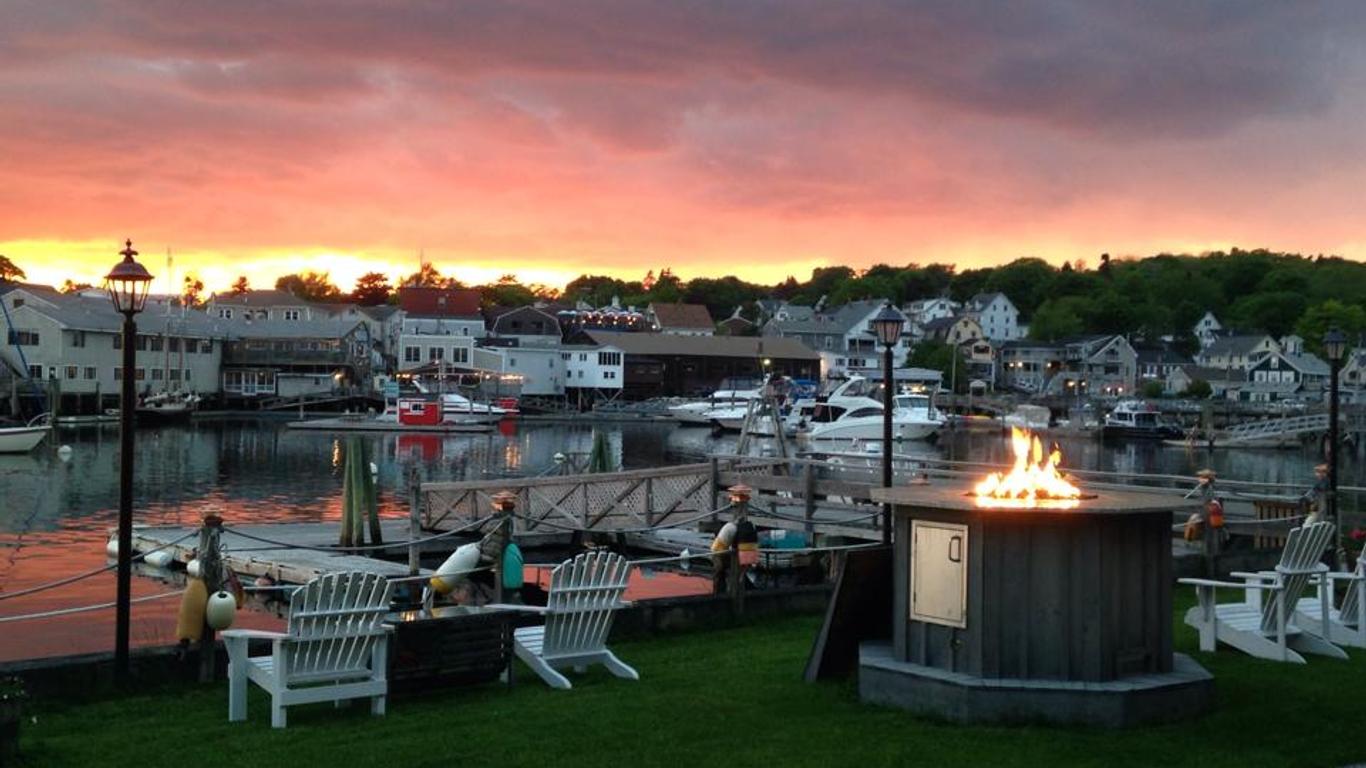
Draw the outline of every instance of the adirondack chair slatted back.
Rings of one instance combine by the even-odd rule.
[[[383,633],[381,623],[390,606],[391,586],[386,578],[374,574],[359,572],[330,573],[316,578],[294,592],[290,601],[288,633],[291,637],[285,662],[286,668],[279,671],[287,681],[325,680],[365,670],[377,638]]]
[[[1261,630],[1269,634],[1277,632],[1279,604],[1283,600],[1287,606],[1294,606],[1308,587],[1310,578],[1329,544],[1334,531],[1333,523],[1319,522],[1292,529],[1288,534],[1280,562],[1275,569],[1282,579],[1283,587],[1274,598],[1263,601]]]
[[[630,569],[630,563],[621,555],[605,552],[592,552],[581,554],[557,566],[552,573],[547,604],[549,611],[546,618],[542,654],[547,658],[588,652],[604,649],[615,611],[621,607]]]
[[[1339,612],[1342,623],[1355,626],[1358,619],[1363,590],[1361,578],[1350,581],[1344,595]],[[1355,570],[1358,576],[1366,575],[1366,556],[1360,556]]]

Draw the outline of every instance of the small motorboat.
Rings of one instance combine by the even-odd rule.
[[[1150,404],[1136,400],[1125,400],[1117,403],[1114,409],[1106,416],[1102,429],[1102,437],[1106,439],[1134,439],[1179,440],[1184,438],[1184,432],[1180,427],[1163,420],[1157,409]]]
[[[145,422],[185,420],[196,410],[201,399],[197,394],[178,391],[164,391],[144,398],[137,405],[135,411],[139,420]]]
[[[0,453],[27,453],[40,444],[50,431],[50,427],[46,423],[50,415],[45,413],[29,421],[25,426],[9,427],[0,427]]]

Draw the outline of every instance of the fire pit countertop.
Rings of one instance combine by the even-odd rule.
[[[953,482],[941,482],[928,484],[897,486],[890,488],[872,488],[870,496],[873,501],[908,507],[931,507],[937,509],[967,512],[1002,513],[1048,513],[1070,515],[1082,514],[1095,515],[1122,515],[1151,514],[1155,512],[1172,512],[1198,509],[1199,501],[1174,495],[1137,491],[1083,488],[1084,497],[1076,500],[1041,501],[1035,506],[1022,506],[991,500],[980,500],[972,495],[972,487],[968,484]]]

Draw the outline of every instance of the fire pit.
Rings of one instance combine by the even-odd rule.
[[[1057,453],[1044,457],[1038,444],[1026,442],[1025,461],[1018,452],[1015,472],[987,479],[972,489],[956,485],[906,487],[874,490],[873,500],[895,505],[893,642],[864,644],[860,653],[860,695],[865,699],[966,722],[1043,721],[1119,726],[1176,719],[1207,711],[1212,699],[1212,677],[1192,659],[1172,652],[1172,598],[1171,525],[1174,513],[1188,504],[1168,496],[1128,491],[1082,491],[1057,473]],[[1027,487],[1012,479],[1018,471],[1045,472],[1051,480]],[[982,491],[1007,488],[994,498]]]

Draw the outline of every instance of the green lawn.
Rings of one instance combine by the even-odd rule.
[[[226,686],[221,684],[88,704],[39,708],[37,724],[25,723],[23,747],[27,765],[91,765],[286,766],[359,766],[385,763],[400,766],[704,765],[837,766],[911,765],[1280,766],[1338,766],[1366,759],[1366,654],[1357,651],[1350,662],[1314,658],[1306,667],[1257,661],[1225,648],[1216,654],[1196,653],[1193,632],[1178,624],[1177,649],[1193,654],[1216,676],[1217,708],[1212,716],[1185,724],[1115,732],[1044,727],[957,727],[859,703],[853,683],[806,685],[799,679],[819,620],[805,615],[743,628],[618,643],[614,649],[643,675],[639,683],[614,679],[598,668],[576,679],[572,692],[550,691],[523,668],[514,689],[491,685],[393,701],[386,718],[371,718],[363,702],[341,711],[324,704],[291,709],[288,730],[270,729],[268,700],[253,686],[248,723],[226,722]]]

